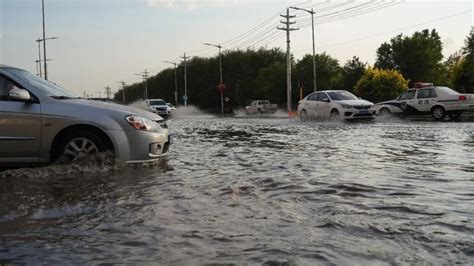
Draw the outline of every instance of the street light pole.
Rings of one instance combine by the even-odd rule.
[[[204,45],[212,46],[218,48],[219,50],[219,58],[220,76],[220,85],[223,85],[222,65],[222,60],[221,51],[222,45],[217,45],[208,43],[204,43]],[[221,113],[224,114],[224,106],[223,93],[223,89],[220,90],[221,102]]]
[[[174,65],[175,83],[175,102],[177,108],[178,105],[178,93],[177,76],[177,63],[172,62],[168,61],[163,61],[166,63],[168,63]]]
[[[316,71],[315,49],[315,32],[314,17],[315,11],[314,13],[313,7],[311,10],[295,7],[290,7],[290,8],[307,12],[311,14],[312,26],[312,38],[313,66],[313,90],[316,91],[317,91]]]

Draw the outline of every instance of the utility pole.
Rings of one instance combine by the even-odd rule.
[[[42,65],[41,52],[41,40],[39,37],[36,41],[38,42],[38,55],[39,57],[37,63],[38,61],[39,67],[39,76],[42,77],[42,68],[41,63]]]
[[[220,90],[221,106],[221,110],[222,116],[224,113],[224,100],[223,94],[224,90],[222,86],[223,86],[222,67],[222,58],[221,53],[222,45],[217,45],[208,43],[204,43],[204,45],[211,46],[215,47],[219,49],[219,57],[220,75],[220,82],[219,86]]]
[[[148,72],[146,68],[143,73],[134,73],[137,75],[141,76],[143,78],[145,87],[144,96],[145,100],[149,99],[148,98],[148,94],[147,81],[149,72]]]
[[[190,58],[186,56],[186,54],[185,52],[183,57],[182,57],[184,60],[184,104],[186,108],[187,106],[187,102],[188,98],[187,93],[187,59]]]
[[[39,59],[38,57],[39,67],[39,76],[42,77],[43,77],[42,70],[42,66],[40,65],[44,62],[45,67],[47,63],[47,61],[51,61],[50,59],[44,60],[46,59],[46,55],[43,60],[41,57],[41,42],[45,42],[43,44],[47,41],[45,40],[52,40],[59,39],[59,37],[50,37],[48,38],[39,38],[36,40],[34,41],[38,42],[38,53]],[[46,70],[45,72],[45,80],[46,78]]]
[[[175,104],[177,108],[178,106],[178,93],[177,76],[177,66],[178,64],[173,62],[167,61],[163,61],[163,62],[171,64],[174,66],[175,82],[175,94],[174,92],[175,99]]]
[[[290,42],[290,31],[298,30],[298,28],[290,28],[290,25],[295,23],[294,21],[290,21],[290,18],[294,18],[296,16],[290,16],[289,12],[289,8],[288,7],[286,14],[287,15],[280,15],[281,17],[286,18],[286,21],[279,21],[286,27],[277,27],[277,29],[286,31],[287,41],[287,109],[290,116],[291,110],[292,112],[291,93],[292,90],[291,85],[291,63]]]
[[[121,85],[122,89],[122,103],[125,104],[125,87],[126,85],[124,81],[122,80],[121,82],[117,82]]]
[[[47,62],[46,45],[46,41],[45,24],[45,19],[44,4],[44,0],[42,0],[42,15],[43,33],[43,50],[44,48],[43,54],[45,59],[44,62],[44,79],[47,80],[48,80],[47,71]]]
[[[316,12],[315,13],[312,7],[311,10],[295,7],[290,7],[290,8],[307,12],[311,14],[312,26],[312,42],[313,62],[313,90],[316,91],[317,91],[316,71],[316,62],[315,57],[316,59],[315,52],[315,31],[314,16]]]
[[[108,85],[105,87],[105,92],[107,100],[108,99],[110,99],[111,93],[111,89]]]

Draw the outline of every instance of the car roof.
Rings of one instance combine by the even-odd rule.
[[[320,91],[314,91],[317,92],[339,92],[343,91],[348,92],[347,90],[322,90]]]

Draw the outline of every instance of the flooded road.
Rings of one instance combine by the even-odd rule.
[[[170,120],[168,124],[177,137],[168,157],[153,166],[117,167],[112,164],[91,162],[80,166],[61,166],[8,171],[0,180],[0,263],[60,263],[67,261],[74,263],[152,263],[185,265],[206,264],[309,265],[322,264],[394,264],[401,263],[474,264],[474,123],[385,121],[363,123],[291,121],[283,118],[217,118],[203,116]]]

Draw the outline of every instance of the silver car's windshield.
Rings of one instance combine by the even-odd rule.
[[[333,101],[346,100],[357,100],[358,98],[354,95],[346,91],[335,91],[333,92],[327,92],[329,96]]]
[[[153,100],[155,101],[150,101],[150,105],[155,105],[153,106],[158,105],[165,105],[167,104],[163,101],[159,100]]]
[[[71,92],[53,83],[43,79],[29,72],[23,70],[10,68],[8,71],[9,72],[25,81],[34,87],[42,91],[51,97],[56,98],[78,98],[78,96]]]

